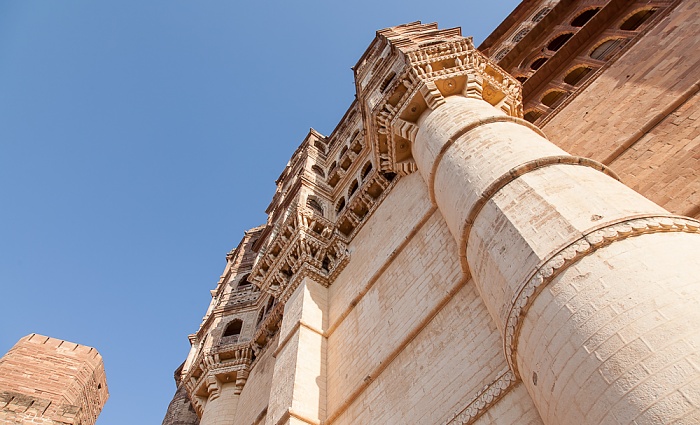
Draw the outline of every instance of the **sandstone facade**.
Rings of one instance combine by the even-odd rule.
[[[36,334],[31,334],[21,339],[0,361],[0,424],[85,425],[94,424],[109,395],[102,359],[99,353],[93,348]]]
[[[445,424],[700,423],[700,221],[698,100],[700,5],[697,1],[532,0],[523,2],[478,49],[456,29],[440,29],[434,24],[413,23],[381,30],[354,68],[357,98],[329,137],[311,130],[279,178],[265,225],[249,230],[231,253],[198,332],[190,336],[191,351],[177,377],[197,414],[177,421],[179,406],[170,410],[164,424]]]

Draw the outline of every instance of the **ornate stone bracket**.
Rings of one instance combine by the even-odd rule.
[[[572,264],[594,251],[619,240],[650,233],[675,232],[700,233],[700,222],[689,218],[669,215],[667,216],[653,216],[630,219],[606,225],[602,228],[594,229],[559,251],[546,261],[521,285],[512,303],[507,317],[504,344],[504,350],[509,364],[515,375],[519,377],[516,359],[516,354],[519,334],[522,326],[522,319],[539,292],[545,288],[553,279]]]
[[[382,59],[386,76],[374,79],[377,83],[368,85],[365,90],[358,90],[358,98],[364,99],[363,106],[369,109],[368,132],[381,170],[404,174],[410,173],[416,170],[411,151],[411,145],[417,132],[417,119],[428,109],[435,109],[445,103],[445,97],[456,95],[482,99],[503,111],[507,116],[522,118],[521,84],[507,73],[476,50],[470,38],[459,37],[448,40],[436,40],[432,42],[413,43],[403,40],[387,39],[386,43],[399,48],[391,49],[393,53]],[[378,91],[382,98],[377,100]]]
[[[227,382],[235,382],[237,393],[241,391],[246,382],[252,361],[253,350],[251,341],[238,343],[216,346],[199,354],[183,379],[188,396],[200,415],[202,414],[206,400],[213,400],[219,397],[222,383]]]
[[[307,208],[296,206],[289,209],[288,217],[276,228],[276,235],[261,254],[259,259],[252,271],[250,280],[262,290],[272,294],[279,300],[287,295],[292,289],[290,284],[302,269],[307,273],[313,275],[315,280],[327,286],[343,268],[349,259],[346,244],[335,230],[335,226],[331,222]]]

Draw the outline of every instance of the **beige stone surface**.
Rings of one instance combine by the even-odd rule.
[[[700,416],[700,341],[696,340],[700,308],[700,222],[673,215],[624,183],[677,210],[694,212],[697,100],[691,90],[697,54],[684,58],[680,49],[697,43],[696,2],[680,1],[629,49],[551,119],[545,129],[556,143],[522,118],[521,85],[478,51],[459,31],[418,22],[381,30],[354,68],[358,97],[330,137],[311,130],[279,177],[266,224],[250,231],[232,252],[201,327],[190,338],[193,348],[181,376],[204,424],[508,424],[691,423]],[[228,324],[242,321],[236,342],[224,338]],[[558,5],[558,17],[576,9],[581,2]],[[662,53],[652,47],[662,42],[680,51]],[[639,71],[624,82],[618,78],[634,67]],[[685,93],[688,97],[659,117],[674,102]],[[636,131],[640,138],[626,145]]]

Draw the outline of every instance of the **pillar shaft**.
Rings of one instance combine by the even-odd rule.
[[[286,302],[280,331],[279,342],[276,352],[276,361],[272,381],[272,392],[265,425],[302,424],[319,424],[325,418],[326,400],[326,354],[327,340],[323,334],[327,324],[327,288],[306,276]]]
[[[236,383],[224,383],[210,395],[205,407],[200,421],[200,425],[232,425],[235,418],[239,399],[240,389],[236,387]]]
[[[518,372],[547,424],[654,422],[665,410],[668,418],[690,414],[700,406],[700,335],[692,330],[700,327],[700,261],[694,258],[700,250],[700,237],[696,221],[673,217],[666,211],[609,176],[599,163],[571,156],[551,143],[527,123],[511,118],[481,99],[451,96],[441,105],[422,114],[413,147],[415,161],[460,248],[463,264],[470,272],[504,339],[504,349],[513,369]],[[663,344],[671,339],[680,340],[672,349]],[[622,380],[626,373],[634,373],[636,380]],[[646,359],[655,365],[643,365]]]

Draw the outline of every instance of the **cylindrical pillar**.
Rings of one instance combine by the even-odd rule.
[[[209,398],[206,404],[200,421],[200,425],[232,425],[235,418],[238,405],[240,390],[234,382],[229,383],[217,384],[221,387],[210,393]]]
[[[504,339],[504,348],[510,364],[523,380],[546,424],[591,423],[660,423],[700,413],[700,269],[700,238],[697,221],[676,217],[614,179],[599,163],[571,156],[548,141],[531,124],[507,116],[483,100],[452,95],[441,105],[421,116],[412,152],[417,165],[460,248],[460,253]]]

